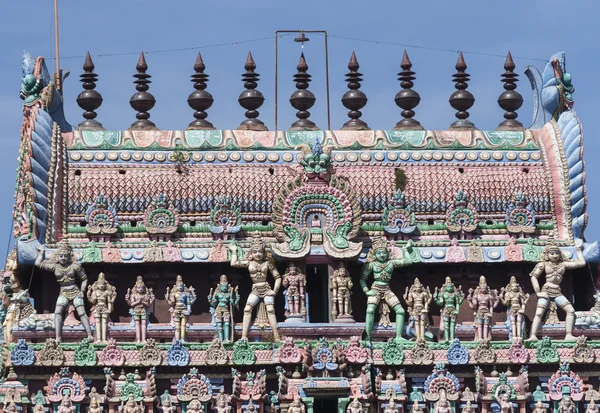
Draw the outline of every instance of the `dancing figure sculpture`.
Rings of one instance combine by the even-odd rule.
[[[75,255],[67,242],[61,242],[58,249],[49,260],[44,261],[44,252],[43,248],[38,248],[38,254],[35,261],[35,266],[43,270],[49,271],[54,273],[60,288],[59,295],[57,299],[54,314],[55,330],[56,340],[60,343],[62,339],[63,319],[63,314],[66,307],[72,303],[76,310],[90,342],[94,340],[92,334],[88,317],[86,313],[84,302],[84,293],[87,289],[88,281],[83,267],[78,263]],[[77,279],[81,280],[81,289],[77,283]]]
[[[232,267],[248,269],[252,282],[252,289],[246,303],[244,310],[242,334],[242,339],[247,339],[248,334],[252,320],[252,314],[253,310],[258,304],[262,302],[266,308],[268,322],[272,329],[274,341],[279,341],[280,339],[274,305],[275,297],[279,290],[281,285],[281,277],[270,254],[267,250],[264,243],[260,237],[255,237],[249,251],[245,256],[244,259],[240,259],[237,246],[232,242],[229,247],[231,251],[231,259],[230,263]],[[273,289],[268,283],[267,277],[270,272],[275,280]]]

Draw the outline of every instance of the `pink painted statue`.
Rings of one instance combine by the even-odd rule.
[[[477,328],[476,341],[487,340],[491,339],[491,321],[493,313],[493,309],[499,304],[499,298],[496,290],[491,290],[487,284],[485,277],[481,275],[479,285],[475,290],[469,288],[467,300],[471,309],[475,310],[475,324]]]

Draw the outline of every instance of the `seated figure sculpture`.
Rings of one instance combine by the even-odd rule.
[[[86,274],[82,266],[78,263],[75,255],[67,242],[61,242],[58,249],[49,260],[44,261],[44,251],[42,246],[38,247],[38,254],[35,262],[35,266],[43,270],[49,271],[54,273],[60,286],[59,296],[56,302],[54,314],[56,341],[60,343],[62,339],[63,319],[63,314],[66,307],[72,303],[76,310],[90,342],[94,340],[92,334],[88,317],[86,313],[84,302],[84,293],[87,289],[88,282]],[[81,280],[81,289],[77,284],[77,279]]]
[[[541,257],[542,261],[537,264],[530,275],[532,286],[538,298],[537,308],[531,327],[531,334],[527,341],[538,341],[537,334],[541,324],[542,318],[552,300],[553,302],[566,313],[565,328],[565,340],[576,340],[572,334],[575,322],[575,312],[573,306],[563,294],[560,287],[563,278],[566,270],[578,268],[584,266],[586,262],[581,251],[582,244],[579,240],[576,245],[577,249],[577,261],[571,261],[565,260],[559,247],[551,241],[550,243],[544,250]],[[541,289],[538,278],[545,272],[546,280]]]
[[[404,324],[405,312],[398,298],[391,289],[389,284],[396,267],[404,266],[408,264],[404,259],[391,259],[387,241],[383,237],[373,241],[368,257],[361,276],[360,283],[362,289],[367,296],[367,307],[365,324],[366,340],[370,342],[376,311],[382,299],[396,314],[396,340],[404,340],[401,335]],[[369,289],[367,285],[367,281],[372,274],[374,281]]]

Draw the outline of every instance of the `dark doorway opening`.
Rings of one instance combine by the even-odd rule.
[[[337,398],[315,398],[313,412],[316,413],[334,413],[338,411],[338,402]]]
[[[329,273],[327,265],[307,265],[306,268],[308,303],[308,311],[309,321],[312,323],[326,323],[330,321],[329,300]]]

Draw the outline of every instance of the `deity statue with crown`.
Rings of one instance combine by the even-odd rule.
[[[96,340],[102,343],[106,343],[108,339],[108,319],[113,309],[116,296],[116,288],[106,281],[104,273],[99,274],[98,280],[88,288],[87,293],[88,301],[94,306],[93,311],[96,327]]]
[[[55,332],[57,342],[61,342],[62,338],[63,320],[63,314],[65,309],[69,304],[73,304],[87,335],[90,342],[94,340],[92,334],[88,317],[86,313],[84,302],[84,293],[87,289],[88,282],[86,273],[78,261],[73,251],[68,242],[64,241],[59,244],[58,250],[48,260],[44,260],[44,251],[43,247],[38,247],[38,253],[35,262],[35,266],[43,270],[49,271],[54,273],[60,288],[59,294],[56,304],[54,314]],[[76,282],[81,280],[81,286]]]
[[[130,307],[130,312],[132,316],[136,331],[136,343],[146,343],[147,323],[149,309],[154,302],[155,298],[152,288],[147,288],[143,280],[142,276],[137,276],[136,282],[133,289],[129,288],[125,296],[126,301]]]
[[[361,288],[367,296],[367,305],[365,325],[366,339],[370,341],[376,312],[379,305],[382,300],[396,313],[396,340],[404,340],[401,335],[404,324],[405,312],[398,298],[391,289],[389,284],[395,268],[410,264],[403,259],[394,259],[390,258],[390,250],[387,242],[385,238],[379,238],[373,241],[372,245],[367,257],[367,261],[363,269],[360,281]],[[370,287],[366,284],[372,274],[373,282]]]
[[[486,278],[482,275],[479,280],[479,285],[474,289],[469,289],[467,299],[470,308],[475,311],[476,341],[491,340],[491,322],[494,308],[499,304],[499,298],[497,290],[493,290],[489,288]]]
[[[433,298],[437,305],[441,307],[440,330],[443,330],[444,334],[444,341],[454,341],[456,322],[460,305],[461,305],[465,297],[462,286],[456,287],[452,282],[450,277],[446,277],[444,285],[439,289],[436,287],[433,294]]]
[[[537,309],[531,327],[531,334],[527,341],[538,341],[537,334],[541,324],[543,316],[552,301],[566,313],[565,328],[565,340],[576,340],[572,334],[575,322],[575,312],[573,306],[562,292],[560,286],[566,270],[578,268],[584,266],[586,262],[581,249],[582,245],[580,240],[576,242],[577,251],[577,259],[574,261],[565,260],[560,249],[554,242],[552,236],[550,242],[545,248],[541,257],[541,262],[538,263],[530,274],[531,282],[538,299]],[[538,278],[545,272],[546,281],[541,288]]]
[[[209,304],[214,310],[214,316],[216,324],[218,337],[221,342],[228,342],[233,341],[234,335],[233,308],[239,306],[239,295],[238,286],[232,287],[229,283],[226,275],[221,275],[219,283],[215,289],[211,288],[208,298]]]
[[[184,341],[186,336],[187,320],[191,313],[191,307],[196,300],[196,295],[193,287],[188,287],[183,283],[181,275],[177,275],[175,284],[172,289],[167,288],[165,296],[167,297],[167,303],[171,306],[172,316],[175,327],[175,340],[179,340]]]
[[[525,310],[525,305],[530,295],[523,292],[522,288],[514,276],[512,276],[508,285],[500,290],[500,297],[503,304],[507,307],[509,320],[510,319],[512,339],[522,338],[523,315]]]
[[[266,311],[268,322],[272,329],[274,340],[279,342],[280,338],[275,311],[275,297],[281,286],[282,281],[273,259],[260,236],[255,236],[252,244],[250,248],[243,258],[240,255],[240,251],[235,243],[231,243],[228,248],[232,251],[230,265],[236,268],[247,268],[249,272],[252,282],[252,289],[246,303],[244,310],[242,333],[242,339],[247,340],[249,330],[252,323],[252,313],[254,308],[259,304],[264,304],[264,310],[259,307],[259,317],[262,311]],[[274,286],[272,289],[268,281],[268,276],[270,272],[274,279]]]
[[[428,324],[428,319],[429,307],[432,300],[432,296],[429,287],[425,287],[417,277],[410,288],[406,287],[404,298],[407,304],[412,319],[414,324],[415,334],[416,341],[425,340],[425,330]]]

